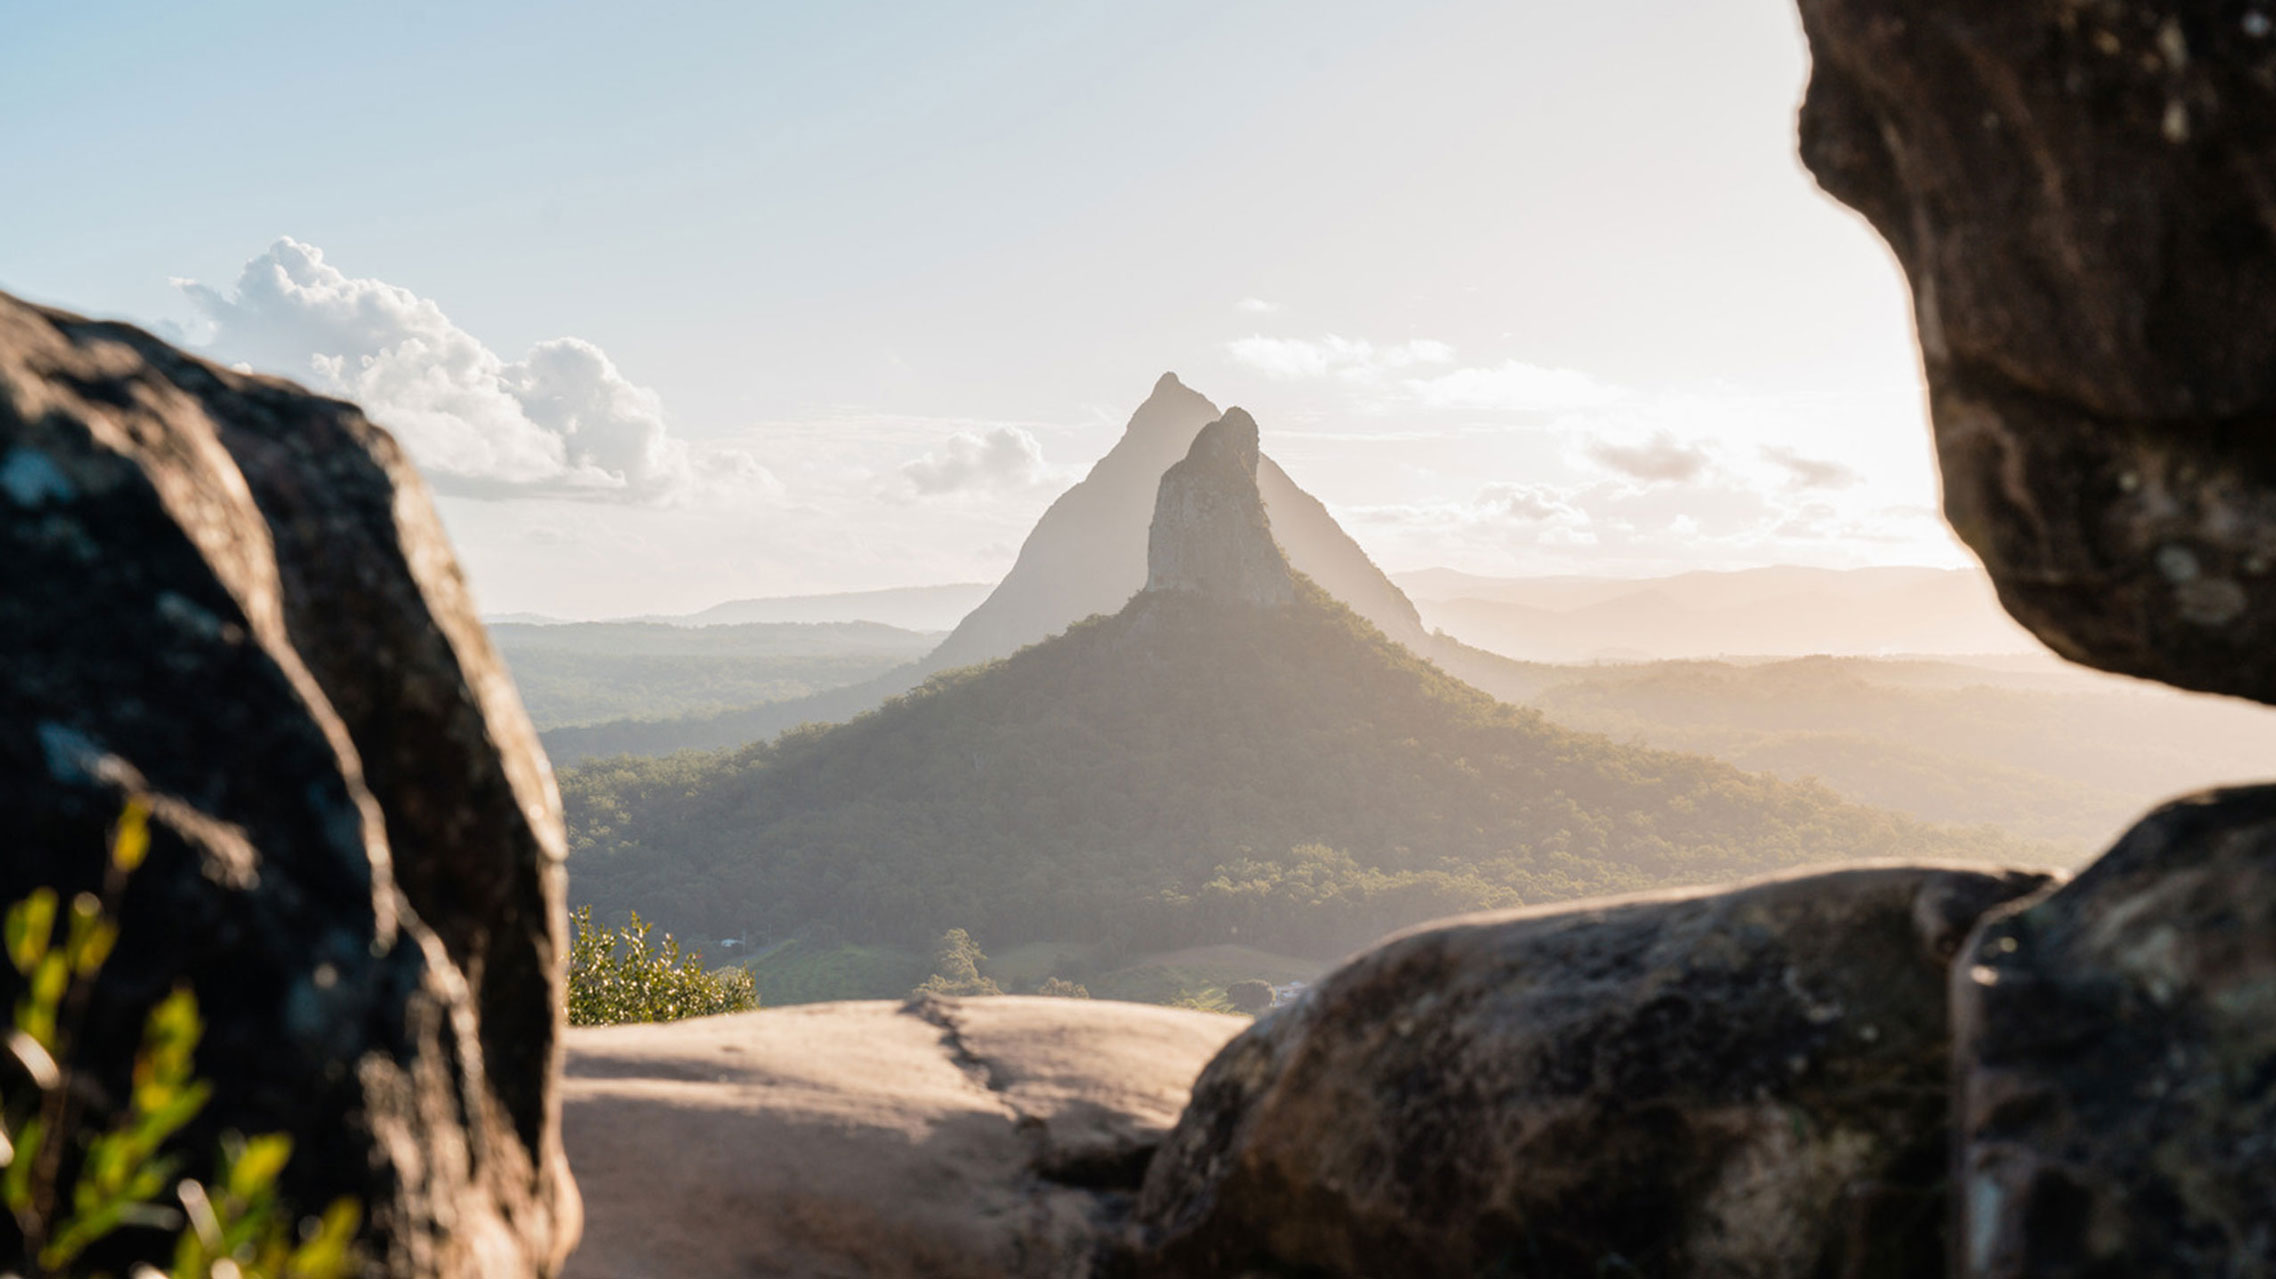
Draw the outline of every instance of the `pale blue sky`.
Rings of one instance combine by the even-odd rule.
[[[213,342],[212,353],[362,396],[426,461],[486,607],[590,615],[699,607],[725,597],[993,577],[1051,494],[1098,455],[1162,369],[1260,417],[1267,445],[1389,567],[1636,573],[1769,562],[1954,562],[1934,501],[1902,282],[1877,239],[1813,189],[1790,155],[1806,57],[1786,0],[1369,3],[379,4],[0,4],[0,289]],[[299,264],[285,294],[236,289],[253,259]],[[598,451],[560,453],[571,419]],[[201,309],[174,279],[211,288]]]

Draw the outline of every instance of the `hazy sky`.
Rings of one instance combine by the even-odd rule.
[[[1939,522],[1904,288],[1880,241],[1813,188],[1791,153],[1807,58],[1788,0],[865,3],[0,4],[0,289],[151,325],[214,354],[357,398],[403,437],[429,473],[485,608],[588,616],[697,608],[730,597],[994,578],[1050,497],[1097,458],[1162,370],[1257,415],[1270,451],[1387,567],[1631,574],[1753,564],[1963,563]]]

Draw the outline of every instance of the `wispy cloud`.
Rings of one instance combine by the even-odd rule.
[[[1862,483],[1863,475],[1847,465],[1835,461],[1811,457],[1791,448],[1779,445],[1765,445],[1760,450],[1763,457],[1787,471],[1791,475],[1790,486],[1799,489],[1830,489],[1851,487]]]
[[[1246,297],[1235,303],[1235,309],[1246,314],[1264,315],[1278,313],[1284,308],[1279,304],[1255,297]]]
[[[1687,482],[1698,479],[1708,468],[1712,457],[1704,445],[1680,441],[1663,431],[1645,442],[1626,444],[1609,441],[1592,441],[1585,446],[1586,455],[1601,466],[1634,480],[1650,484]]]

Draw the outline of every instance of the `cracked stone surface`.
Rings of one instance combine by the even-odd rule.
[[[572,1029],[563,1098],[565,1144],[587,1203],[586,1239],[564,1273],[594,1279],[791,1274],[809,1276],[1083,1277],[1101,1273],[1103,1251],[1117,1238],[1146,1163],[1183,1108],[1195,1076],[1221,1045],[1248,1024],[1244,1018],[1106,1001],[1003,997],[804,1005],[661,1025]]]

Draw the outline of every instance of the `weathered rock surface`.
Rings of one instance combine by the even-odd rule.
[[[1184,459],[1163,472],[1148,542],[1148,591],[1187,591],[1259,605],[1287,605],[1295,600],[1294,576],[1274,539],[1258,489],[1259,436],[1257,424],[1245,411],[1235,407],[1199,432]]]
[[[588,1201],[586,1239],[566,1273],[596,1279],[661,1276],[1079,1276],[1097,1273],[1102,1248],[1121,1226],[1146,1159],[1175,1120],[1201,1067],[1246,1021],[1221,1015],[1100,1001],[1005,997],[811,1005],[662,1025],[578,1029],[569,1033],[564,1123],[570,1154]]]
[[[1980,1277],[2276,1275],[2276,787],[2254,787],[2181,799],[2148,816],[2103,858],[2055,893],[1989,916],[1954,969],[1963,1274]]]
[[[1400,936],[1359,957],[1231,1043],[1197,1081],[1193,1103],[1148,1172],[1133,1234],[1141,1274],[1186,1276],[1256,1274],[1822,1277],[1942,1275],[1947,1159],[1946,963],[1977,916],[2048,881],[2039,873],[1889,865],[1798,875],[1719,892],[1620,899],[1552,910],[1466,917]]]
[[[126,326],[91,322],[0,297],[0,804],[11,820],[0,902],[42,886],[93,888],[101,872],[105,832],[130,793],[155,804],[153,852],[126,890],[123,938],[91,1006],[78,1053],[115,1098],[148,1004],[179,980],[196,991],[207,1025],[197,1064],[217,1090],[189,1145],[207,1149],[218,1130],[291,1132],[297,1145],[284,1185],[306,1207],[349,1193],[366,1203],[373,1259],[390,1275],[548,1273],[575,1238],[577,1208],[556,1132],[562,832],[550,772],[480,627],[422,486],[390,438],[348,405],[200,362]]]
[[[2276,489],[2276,221],[2276,14],[2253,5],[2153,0],[1800,0],[1815,66],[1800,126],[1803,157],[1827,191],[1860,210],[1889,242],[1911,280],[1951,523],[1990,568],[2006,608],[2064,656],[2190,688],[2276,700]]]

